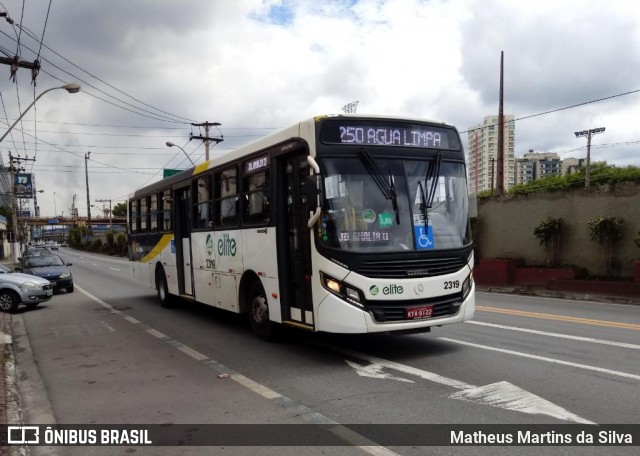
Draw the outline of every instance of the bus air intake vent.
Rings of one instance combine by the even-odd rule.
[[[408,260],[365,261],[354,269],[355,272],[364,276],[372,278],[416,278],[433,277],[457,272],[465,266],[465,262],[463,257],[456,257]]]

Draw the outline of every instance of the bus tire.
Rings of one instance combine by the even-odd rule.
[[[254,281],[249,288],[247,296],[249,312],[249,316],[252,329],[255,335],[259,338],[266,341],[274,341],[277,335],[277,328],[275,323],[270,320],[267,300],[266,295],[262,286],[259,281]]]
[[[166,308],[170,308],[172,305],[172,298],[168,290],[168,286],[164,271],[162,268],[157,268],[155,276],[156,286],[158,298],[162,307]]]

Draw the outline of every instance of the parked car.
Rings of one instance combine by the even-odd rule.
[[[41,277],[48,280],[52,283],[54,289],[64,289],[70,293],[74,291],[73,277],[69,268],[67,267],[73,264],[65,263],[58,255],[48,255],[25,257],[21,258],[19,265],[15,270],[29,274]]]
[[[34,308],[39,304],[49,300],[53,295],[53,286],[49,281],[40,277],[11,271],[8,267],[0,264],[0,310],[7,312],[14,312],[22,303],[29,308]]]
[[[47,255],[51,255],[51,251],[47,248],[43,246],[28,246],[22,256],[24,257],[29,256]]]

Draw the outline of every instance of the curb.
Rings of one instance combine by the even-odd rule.
[[[640,299],[626,296],[617,296],[581,293],[568,292],[527,287],[476,287],[476,291],[480,292],[489,293],[515,294],[525,296],[532,296],[548,298],[553,298],[597,302],[636,305],[640,305]]]

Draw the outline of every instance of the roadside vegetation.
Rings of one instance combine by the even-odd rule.
[[[126,234],[122,233],[109,232],[104,235],[96,236],[89,235],[86,227],[73,227],[68,234],[68,240],[69,246],[80,250],[117,256],[128,256],[128,251]]]
[[[559,176],[555,175],[531,181],[525,184],[517,184],[506,192],[507,195],[523,194],[537,192],[560,191],[576,188],[583,188],[585,184],[585,168],[580,168],[577,172],[563,176]],[[590,175],[590,186],[593,187],[611,185],[621,182],[640,182],[640,167],[634,166],[618,167],[614,165],[609,165],[605,162],[595,162],[591,164]],[[486,190],[478,193],[478,197],[491,197],[491,190]]]

